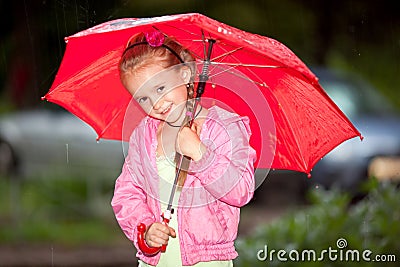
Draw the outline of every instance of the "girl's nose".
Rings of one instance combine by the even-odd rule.
[[[161,99],[157,99],[154,104],[153,107],[154,110],[158,110],[159,109],[163,106],[163,102],[162,97]]]

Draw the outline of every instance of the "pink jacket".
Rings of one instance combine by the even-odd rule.
[[[200,138],[207,147],[207,151],[199,161],[191,163],[186,181],[179,198],[177,214],[179,229],[180,245],[183,265],[192,265],[200,261],[229,260],[236,258],[238,254],[234,247],[240,216],[240,207],[249,202],[253,195],[255,187],[254,176],[254,163],[256,156],[254,149],[249,146],[250,130],[248,117],[240,117],[236,114],[230,113],[218,107],[211,107],[202,128]],[[116,181],[114,195],[111,203],[118,223],[125,234],[135,245],[138,251],[137,257],[149,264],[156,265],[161,254],[152,257],[146,257],[139,249],[137,245],[137,224],[142,222],[148,226],[154,222],[161,221],[161,214],[159,198],[158,177],[155,158],[157,145],[156,131],[160,121],[147,116],[134,131],[129,142],[129,151],[120,175]]]

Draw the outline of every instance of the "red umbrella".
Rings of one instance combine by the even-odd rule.
[[[62,106],[92,126],[100,138],[128,140],[130,134],[144,114],[130,95],[123,87],[119,80],[118,63],[130,37],[140,32],[150,32],[155,30],[165,35],[172,36],[195,56],[201,72],[198,79],[196,106],[200,100],[204,106],[220,105],[241,115],[249,117],[252,134],[250,143],[258,152],[258,160],[255,166],[259,168],[272,168],[293,170],[309,173],[317,161],[341,142],[360,134],[322,89],[316,77],[297,56],[282,44],[272,39],[242,31],[199,14],[184,14],[152,18],[133,19],[120,19],[104,23],[66,38],[67,45],[64,57],[54,82],[50,90],[43,98]],[[138,224],[138,242],[143,252],[150,254],[158,253],[161,249],[148,247],[144,241],[145,225]],[[168,223],[174,191],[173,187],[164,222]],[[176,173],[175,186],[179,172]]]
[[[135,105],[129,105],[131,96],[123,87],[119,79],[118,62],[130,37],[139,32],[145,32],[156,29],[166,35],[175,37],[179,43],[191,50],[199,63],[205,61],[207,40],[214,40],[209,67],[210,77],[203,95],[204,99],[213,99],[224,104],[237,113],[249,117],[253,134],[250,142],[259,155],[256,167],[284,169],[309,173],[318,160],[343,141],[361,135],[357,130],[321,88],[316,77],[296,55],[284,45],[273,39],[243,31],[214,20],[200,14],[182,14],[150,18],[133,18],[112,20],[65,38],[67,44],[64,57],[51,89],[43,98],[62,106],[92,126],[100,138],[122,140],[127,140],[131,131],[144,115]],[[135,114],[135,120],[129,124],[124,120],[126,113]],[[231,89],[231,84],[242,85]]]

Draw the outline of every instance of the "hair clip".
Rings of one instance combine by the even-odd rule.
[[[128,41],[128,45],[125,49],[122,55],[123,56],[124,56],[126,52],[130,49],[139,45],[148,45],[154,48],[161,47],[161,46],[165,48],[171,52],[174,56],[176,56],[180,63],[184,63],[184,61],[178,53],[168,46],[164,44],[165,39],[165,35],[160,31],[158,30],[155,30],[151,31],[143,32],[143,33],[145,37],[146,41],[139,42],[131,44],[130,45],[130,40]]]
[[[153,47],[158,47],[162,46],[165,40],[165,37],[163,33],[157,30],[152,30],[154,31],[150,31],[144,32],[145,38],[148,44]]]

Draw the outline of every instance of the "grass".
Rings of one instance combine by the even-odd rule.
[[[113,181],[98,180],[95,191],[89,186],[92,185],[80,177],[64,178],[37,177],[26,180],[12,180],[5,178],[0,178],[0,244],[39,243],[51,242],[68,245],[99,244],[111,244],[125,238],[114,219],[110,204],[113,186]]]

